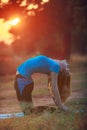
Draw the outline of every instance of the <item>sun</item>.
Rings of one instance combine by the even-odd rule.
[[[16,17],[18,18],[15,18],[11,20],[10,19],[10,24],[13,26],[17,25],[20,21],[20,18]]]

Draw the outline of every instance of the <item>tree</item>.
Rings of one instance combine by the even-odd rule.
[[[66,58],[70,58],[71,50],[71,44],[73,44],[73,48],[76,48],[77,51],[81,50],[82,53],[87,51],[84,51],[85,48],[87,48],[86,45],[87,40],[86,35],[87,30],[86,25],[87,21],[86,16],[87,9],[85,0],[49,0],[51,1],[47,4],[44,4],[44,9],[43,11],[39,11],[43,9],[43,6],[41,6],[40,0],[27,0],[26,6],[20,7],[21,0],[17,3],[19,1],[12,0],[8,1],[11,3],[1,8],[4,13],[2,13],[6,19],[7,19],[10,14],[9,12],[13,13],[11,14],[18,12],[16,13],[22,14],[24,23],[22,23],[22,28],[18,29],[14,28],[16,29],[11,30],[13,34],[19,33],[21,38],[18,40],[13,44],[13,48],[15,48],[15,52],[25,51],[26,53],[30,53],[33,51],[38,51],[46,55],[51,56],[54,58],[58,58],[62,59]],[[38,9],[30,9],[29,11],[34,11],[35,15],[36,16],[28,15],[28,11],[27,12],[26,7],[28,7],[28,5],[32,3],[40,5]],[[82,49],[82,47],[84,44],[84,49]],[[22,44],[21,46],[21,50],[20,48],[20,44]],[[77,49],[78,47],[79,45],[79,50]],[[8,12],[7,10],[8,8]],[[73,38],[73,42],[72,40]]]

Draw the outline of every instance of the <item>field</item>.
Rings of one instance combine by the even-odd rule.
[[[19,118],[3,119],[0,120],[0,130],[86,130],[87,128],[87,121],[86,123],[87,115],[87,57],[73,56],[75,57],[71,57],[70,64],[70,66],[72,74],[72,79],[71,83],[72,87],[72,93],[68,100],[64,103],[70,108],[70,111],[66,113],[61,111],[58,109],[54,111],[51,111],[51,109],[46,109],[42,112],[38,113],[32,113],[28,116],[21,117]],[[21,110],[18,102],[16,96],[13,85],[14,85],[14,81],[15,75],[7,75],[3,77],[2,75],[0,78],[0,113],[8,113],[21,112]],[[47,77],[46,75],[38,74],[33,75],[33,76],[35,83],[35,87],[33,93],[33,98],[34,106],[51,106],[55,108],[56,107],[51,97],[47,88]]]

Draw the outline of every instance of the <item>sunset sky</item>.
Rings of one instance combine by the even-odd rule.
[[[3,19],[5,18],[0,18],[0,42],[3,42],[8,45],[12,44],[14,41],[15,39],[16,41],[16,36],[10,32],[11,29],[14,25],[14,27],[18,24],[20,24],[20,22],[22,19],[18,16],[12,17],[14,16],[9,16],[9,19],[7,20]],[[33,16],[36,15],[35,11],[40,9],[43,8],[44,8],[44,4],[49,2],[49,0],[43,0],[39,3],[41,4],[31,3],[30,3],[27,5],[27,1],[28,0],[23,0],[20,4],[20,6],[26,6],[26,5],[28,6],[26,7],[27,15],[31,16],[32,14]],[[3,8],[3,5],[7,4],[9,1],[10,0],[1,0],[0,6],[1,5]]]

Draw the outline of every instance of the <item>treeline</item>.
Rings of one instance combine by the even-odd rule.
[[[43,11],[37,12],[35,16],[33,16],[23,17],[22,22],[20,27],[15,27],[11,29],[11,31],[14,35],[19,36],[20,36],[20,39],[16,40],[11,46],[15,54],[19,55],[20,54],[30,54],[37,53],[44,54],[48,56],[50,56],[54,58],[58,58],[62,59],[65,58],[69,58],[71,53],[74,53],[87,54],[87,10],[87,1],[85,0],[49,0],[51,1],[47,4],[45,6]],[[22,13],[21,11],[20,14]]]

